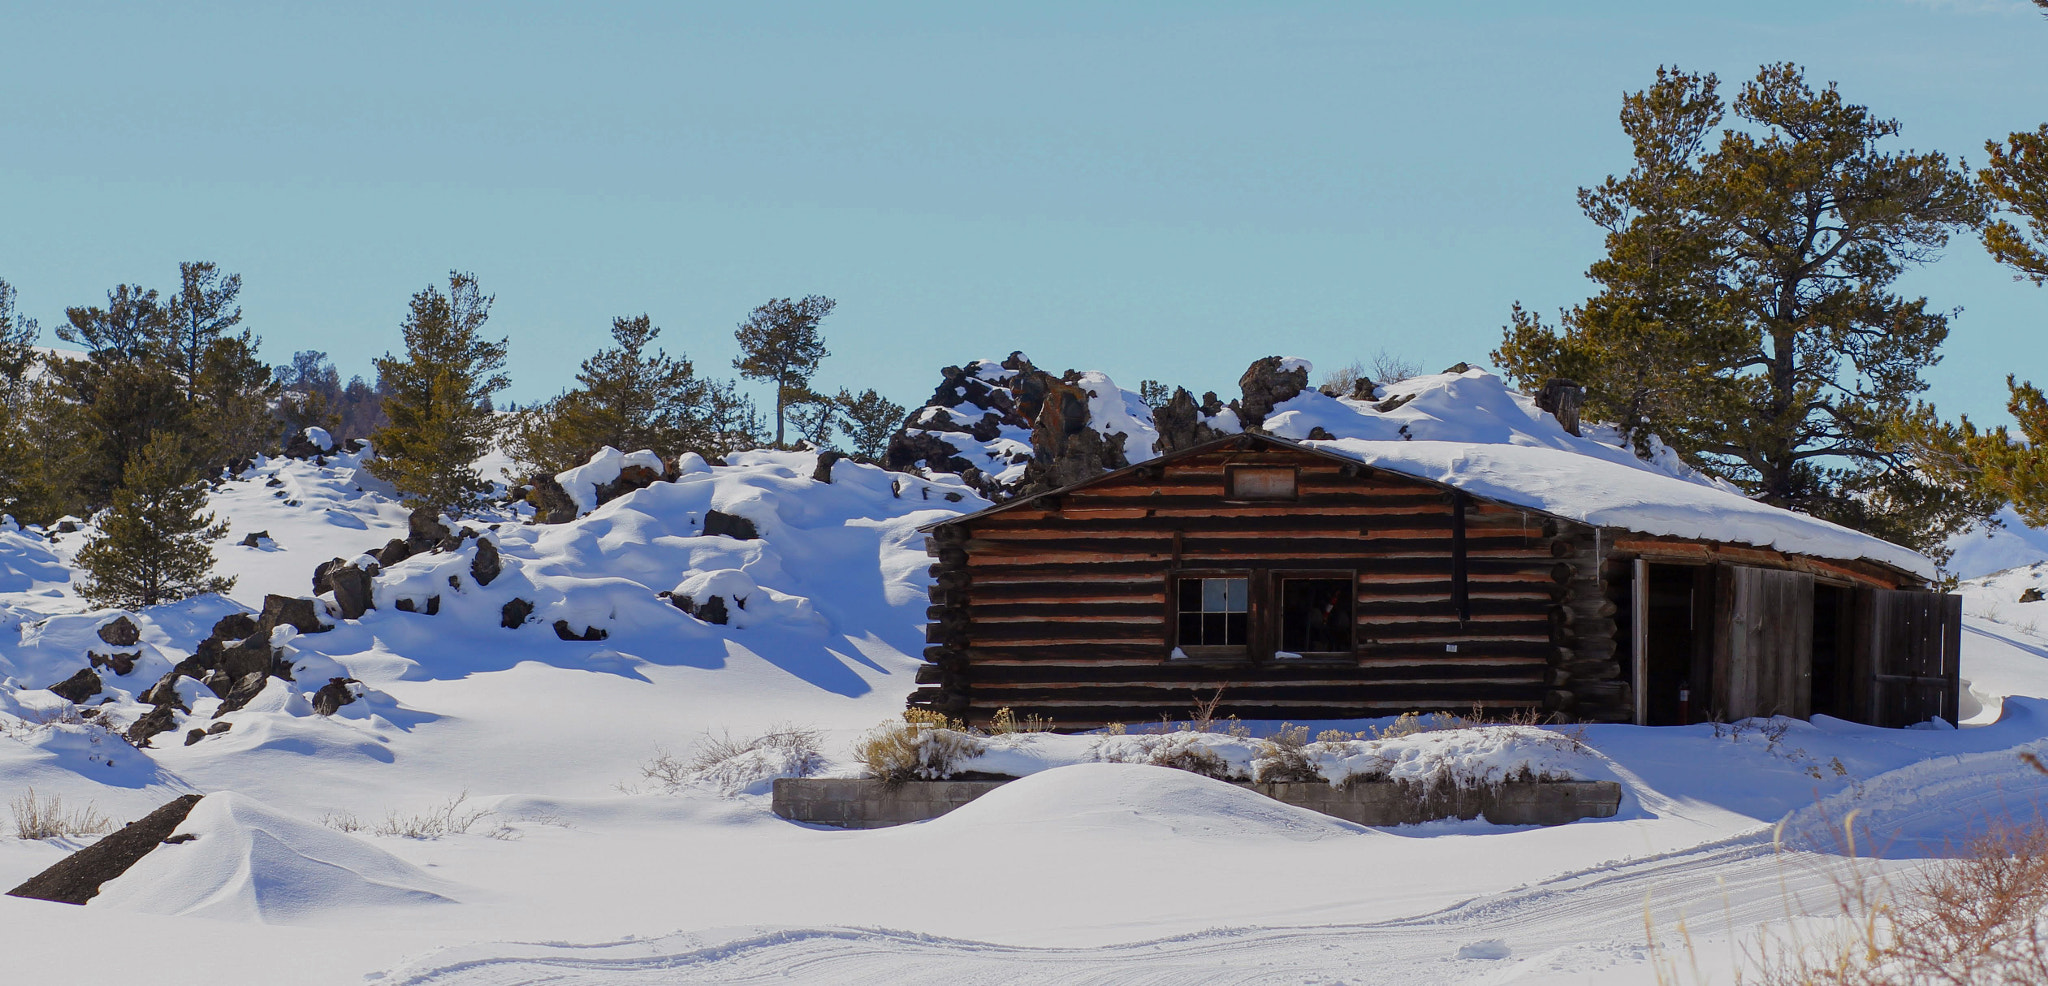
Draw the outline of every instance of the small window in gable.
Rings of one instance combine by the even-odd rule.
[[[1293,467],[1262,467],[1241,466],[1232,468],[1227,472],[1228,494],[1230,499],[1249,500],[1292,500],[1297,496],[1296,471]]]

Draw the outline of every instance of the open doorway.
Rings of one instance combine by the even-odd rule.
[[[1641,668],[1645,681],[1641,682],[1644,725],[1678,725],[1704,719],[1705,696],[1699,693],[1701,642],[1707,629],[1699,616],[1704,571],[1700,566],[1650,564],[1639,570],[1647,572],[1644,642],[1647,648]]]
[[[1816,581],[1814,591],[1810,712],[1859,721],[1854,699],[1853,662],[1850,650],[1853,591],[1848,587]]]

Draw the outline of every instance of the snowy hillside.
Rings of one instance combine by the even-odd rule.
[[[90,610],[76,595],[70,560],[89,533],[0,529],[0,796],[34,792],[126,822],[188,791],[209,794],[164,845],[82,907],[0,896],[0,935],[10,975],[38,982],[76,973],[82,950],[117,933],[123,950],[172,957],[150,969],[154,983],[240,983],[1067,982],[1636,983],[1650,980],[1644,900],[1662,937],[1683,917],[1720,982],[1751,927],[1784,914],[1784,893],[1825,890],[1827,821],[1856,810],[1891,868],[1912,868],[1989,815],[2048,804],[2048,782],[2018,758],[2047,748],[2048,641],[2017,597],[2048,573],[2012,572],[1966,587],[1970,729],[1882,730],[1825,719],[1694,727],[1477,728],[1322,747],[1323,773],[1531,770],[1619,781],[1625,794],[1617,817],[1539,830],[1459,821],[1371,830],[1290,808],[1192,773],[1148,765],[1161,746],[1201,747],[1234,772],[1250,772],[1273,722],[1230,733],[994,737],[976,766],[1025,778],[940,820],[894,829],[843,832],[789,824],[769,812],[766,780],[781,772],[857,773],[853,743],[902,709],[923,645],[929,558],[917,526],[986,505],[976,489],[1022,481],[1032,435],[1001,413],[1019,371],[975,363],[945,419],[976,431],[929,430],[982,475],[915,474],[840,461],[822,479],[813,453],[742,453],[723,466],[670,462],[642,489],[620,482],[638,460],[619,454],[558,478],[580,517],[537,525],[524,505],[449,526],[412,518],[351,454],[262,461],[212,492],[211,506],[232,528],[215,553],[235,590],[133,614]],[[1474,371],[1408,380],[1359,400],[1300,391],[1255,412],[1273,432],[1317,444],[1372,443],[1394,457],[1456,440],[1573,456],[1717,497],[1725,492],[1663,459],[1645,464],[1596,435],[1577,439],[1493,377]],[[1075,374],[1084,428],[1135,459],[1192,434],[1233,432],[1241,409],[1196,406],[1167,426],[1105,377]],[[13,887],[95,836],[20,838],[0,815],[0,883]],[[88,670],[99,686],[76,703],[47,689]],[[164,726],[140,749],[123,738],[151,714]],[[734,739],[709,772],[691,759]],[[1369,733],[1386,721],[1308,724]],[[1793,856],[1771,850],[1783,819]]]

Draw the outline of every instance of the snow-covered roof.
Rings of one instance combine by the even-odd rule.
[[[1591,525],[1653,535],[1744,544],[1822,558],[1872,561],[1928,579],[1935,575],[1934,562],[1916,551],[1815,517],[1750,500],[1730,484],[1693,469],[1667,448],[1657,447],[1646,460],[1624,446],[1615,429],[1590,422],[1574,437],[1528,396],[1482,369],[1419,376],[1380,388],[1373,401],[1331,397],[1310,389],[1278,405],[1261,426],[1268,435],[1314,450],[1460,490],[1482,498]],[[1157,432],[1145,426],[1125,445],[1134,463],[1157,456],[1144,442]]]

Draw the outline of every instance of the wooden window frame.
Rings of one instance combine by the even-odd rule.
[[[1255,569],[1177,569],[1168,574],[1165,606],[1168,635],[1167,660],[1177,663],[1223,663],[1240,664],[1252,662],[1257,653],[1257,643],[1260,634],[1259,617],[1261,610],[1260,573]],[[1185,647],[1180,641],[1179,598],[1181,581],[1202,578],[1244,578],[1247,585],[1246,631],[1247,643],[1241,646],[1194,645]],[[1173,656],[1175,651],[1182,653],[1182,657]]]
[[[1294,502],[1300,500],[1300,470],[1298,466],[1283,466],[1241,464],[1225,466],[1225,486],[1222,497],[1226,503],[1281,503]],[[1284,496],[1242,496],[1237,493],[1237,473],[1246,469],[1266,471],[1287,470],[1291,475],[1291,487],[1294,492]]]
[[[1269,663],[1287,666],[1355,664],[1363,650],[1358,618],[1358,569],[1306,568],[1188,568],[1168,572],[1164,615],[1168,632],[1167,660],[1177,663]],[[1351,591],[1350,648],[1344,651],[1307,652],[1298,657],[1278,658],[1282,638],[1278,612],[1283,581],[1289,579],[1345,580]],[[1192,578],[1245,578],[1247,582],[1247,643],[1243,646],[1184,646],[1179,639],[1179,599],[1180,581]],[[1186,656],[1172,657],[1176,649]]]
[[[1273,569],[1265,572],[1267,609],[1264,631],[1271,644],[1262,655],[1275,663],[1291,665],[1343,663],[1356,663],[1361,650],[1358,610],[1358,571],[1354,569]],[[1349,639],[1350,645],[1348,650],[1306,652],[1297,657],[1279,658],[1283,629],[1279,623],[1279,609],[1283,601],[1282,582],[1290,579],[1309,579],[1346,582],[1351,596]]]

